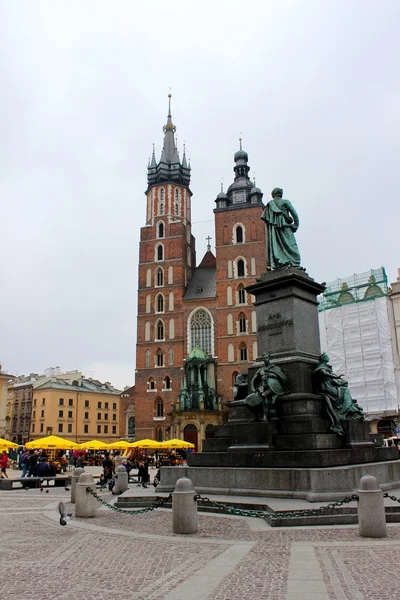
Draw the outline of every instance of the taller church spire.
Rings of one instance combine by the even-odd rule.
[[[176,128],[172,121],[171,110],[171,94],[168,95],[169,101],[168,108],[167,123],[163,126],[164,140],[160,160],[157,164],[154,148],[151,164],[148,168],[148,188],[156,184],[163,182],[168,182],[177,183],[188,187],[190,183],[190,165],[187,166],[185,153],[181,164],[175,138]]]

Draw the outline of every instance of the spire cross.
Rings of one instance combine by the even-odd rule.
[[[206,236],[207,246],[207,251],[211,251],[211,246],[210,242],[212,238],[209,235],[207,238]]]
[[[240,136],[241,136],[239,139],[240,145],[240,150],[242,150],[242,137],[242,132],[240,132]]]

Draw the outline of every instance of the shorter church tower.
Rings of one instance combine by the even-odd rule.
[[[225,402],[232,399],[232,388],[237,374],[247,373],[248,366],[258,358],[256,313],[253,303],[253,297],[246,292],[246,287],[254,282],[256,276],[266,270],[266,238],[265,227],[261,219],[264,206],[262,202],[263,193],[249,178],[248,154],[244,151],[240,139],[240,148],[234,155],[234,180],[225,194],[222,189],[216,198],[215,219],[216,253],[217,275],[216,274],[218,327],[217,334],[217,345],[218,369],[217,386],[218,394]]]

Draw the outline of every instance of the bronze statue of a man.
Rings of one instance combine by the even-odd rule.
[[[300,255],[294,234],[297,230],[299,226],[299,219],[297,213],[289,200],[283,198],[283,190],[275,187],[272,191],[272,200],[268,202],[262,214],[261,219],[266,223],[267,229],[267,268],[271,269],[275,269],[289,265],[300,267],[301,263]]]
[[[270,364],[270,355],[267,353],[263,353],[262,357],[264,365],[257,370],[252,380],[251,385],[252,393],[247,396],[244,403],[255,415],[255,419],[267,421],[276,416],[276,402],[277,398],[289,392],[286,388],[287,382],[286,376],[278,366]]]

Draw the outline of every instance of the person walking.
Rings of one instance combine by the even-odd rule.
[[[38,452],[36,449],[35,451],[31,450],[29,455],[28,468],[28,472],[27,477],[36,476],[36,472],[38,459]]]
[[[27,450],[25,449],[21,457],[21,464],[22,472],[21,476],[22,478],[26,476],[28,470],[29,458],[29,454]]]
[[[8,464],[8,455],[6,450],[3,450],[0,461],[1,478],[8,478],[7,472]]]

